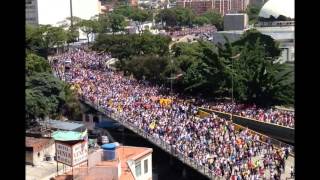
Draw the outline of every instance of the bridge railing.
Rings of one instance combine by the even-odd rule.
[[[179,152],[173,147],[166,142],[146,132],[138,127],[134,124],[130,122],[125,120],[119,113],[112,112],[104,109],[94,104],[82,97],[81,99],[86,103],[91,106],[95,108],[97,110],[101,112],[110,118],[115,120],[119,122],[124,126],[129,129],[143,137],[147,139],[152,143],[156,145],[165,151],[174,156],[178,159],[206,176],[211,179],[218,180],[222,179],[224,178],[218,176],[211,170],[206,166],[201,165],[199,164],[193,159]]]

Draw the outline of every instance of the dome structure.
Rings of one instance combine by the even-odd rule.
[[[275,19],[275,20],[279,19],[284,20],[282,19],[294,20],[294,0],[268,0],[261,9],[259,15],[259,19],[262,20],[271,19]]]

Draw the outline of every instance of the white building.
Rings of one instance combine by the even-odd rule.
[[[254,28],[261,32],[263,34],[271,36],[275,41],[279,42],[279,47],[282,51],[279,59],[281,63],[282,62],[286,62],[293,63],[294,61],[294,44],[295,46],[294,37],[294,0],[270,0],[261,8],[259,15],[259,22]],[[214,34],[212,39],[215,44],[220,43],[225,43],[224,35],[230,40],[228,41],[232,42],[238,40],[241,36],[247,29],[243,30],[227,31],[220,31]],[[281,15],[283,19],[278,19]]]
[[[94,16],[99,14],[101,10],[101,2],[98,0],[26,0],[26,23],[34,25],[48,25],[57,26],[68,17],[71,17],[71,11],[73,17],[77,17],[88,20]],[[85,34],[80,33],[80,39],[86,38]]]
[[[130,21],[130,25],[126,27],[127,31],[131,34],[139,34],[139,29],[141,32],[147,30],[151,32],[153,34],[159,34],[159,30],[155,28],[156,29],[153,29],[154,23],[149,21],[150,22],[145,22],[141,24],[138,24],[138,22],[133,22],[135,21],[131,22]]]

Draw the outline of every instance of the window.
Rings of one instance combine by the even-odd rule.
[[[148,173],[148,159],[144,160],[144,172],[145,174]]]
[[[141,161],[137,161],[139,162],[136,162],[135,167],[136,176],[138,177],[141,176]]]

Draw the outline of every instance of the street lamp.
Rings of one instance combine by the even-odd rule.
[[[234,102],[234,93],[233,93],[234,79],[233,81],[234,77],[233,79],[234,70],[233,65],[234,67],[234,59],[238,59],[239,58],[241,53],[238,53],[237,55],[230,57],[232,61],[232,105]]]

